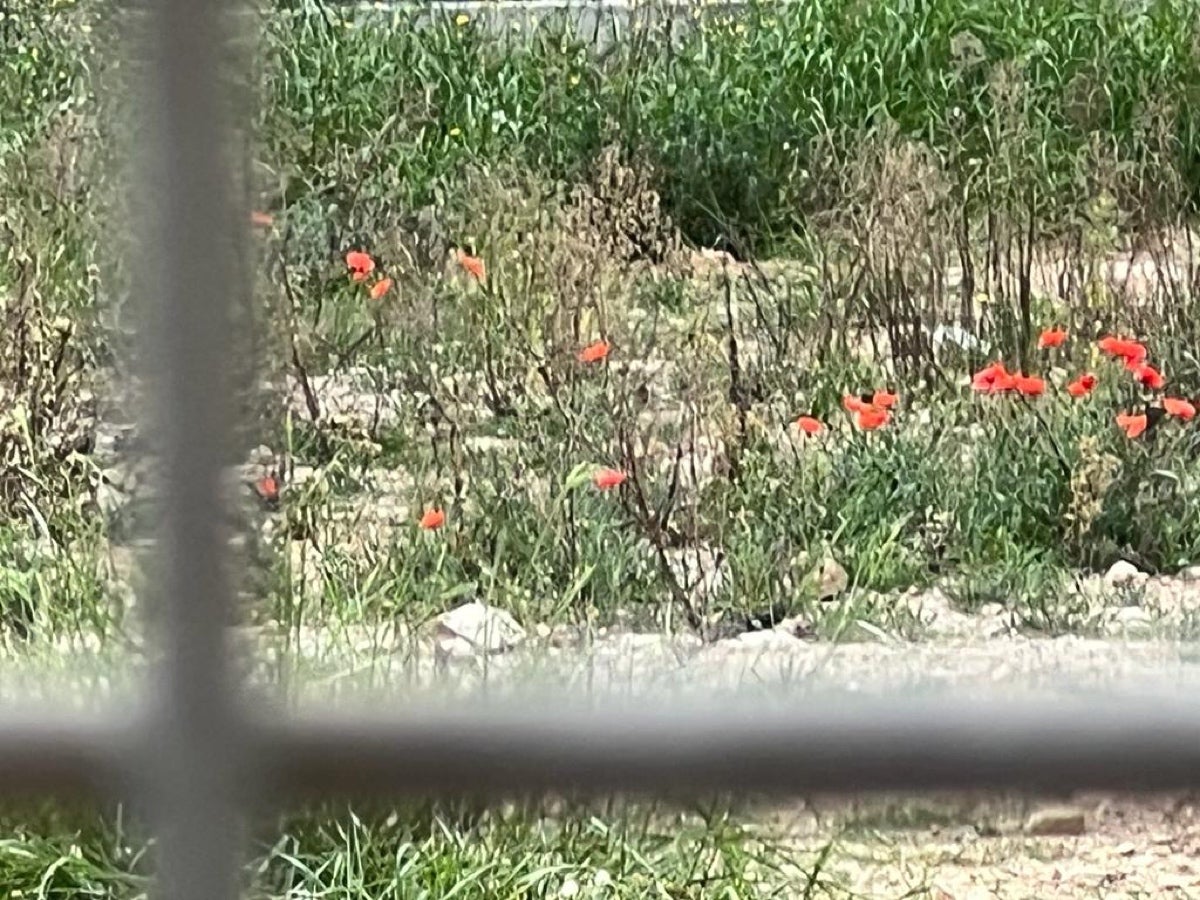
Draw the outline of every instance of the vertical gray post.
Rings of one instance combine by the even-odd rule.
[[[222,469],[230,454],[233,406],[224,356],[228,354],[230,298],[235,293],[230,209],[228,103],[231,58],[222,40],[232,11],[227,0],[150,0],[141,61],[148,64],[142,86],[145,100],[147,217],[141,243],[145,296],[147,372],[153,388],[149,435],[161,455],[162,520],[157,534],[158,572],[154,610],[161,661],[153,675],[146,792],[147,807],[158,835],[159,893],[173,900],[232,900],[237,894],[237,809],[234,792],[242,738],[233,706],[224,644],[230,601],[224,529]]]

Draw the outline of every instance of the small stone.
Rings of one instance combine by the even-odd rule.
[[[782,620],[775,627],[776,630],[798,639],[806,639],[816,636],[811,622],[799,616],[794,616]]]
[[[247,461],[251,466],[258,467],[269,467],[275,462],[275,455],[271,448],[265,445],[259,445],[251,450],[247,455]]]
[[[849,583],[848,575],[843,566],[831,557],[826,557],[812,573],[811,578],[815,584],[818,601],[825,601],[833,599],[847,590]]]
[[[1071,807],[1048,807],[1032,813],[1025,823],[1023,829],[1026,834],[1041,836],[1072,836],[1084,834],[1086,828],[1086,817],[1082,810]]]
[[[1154,623],[1153,616],[1145,609],[1138,606],[1125,606],[1114,610],[1111,615],[1111,621],[1114,626],[1127,631],[1144,631],[1150,629]]]
[[[289,479],[292,485],[298,486],[306,484],[317,478],[317,468],[307,465],[296,465],[291,468]]]
[[[1140,571],[1130,562],[1123,560],[1118,560],[1109,568],[1104,577],[1105,584],[1114,587],[1127,586],[1143,582],[1148,579],[1148,575]]]
[[[476,651],[490,654],[503,652],[517,646],[525,640],[525,631],[508,612],[476,601],[471,601],[438,616],[437,622],[439,637],[454,637],[464,639]]]

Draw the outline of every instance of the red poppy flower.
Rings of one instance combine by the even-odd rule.
[[[1018,374],[1014,378],[1014,388],[1023,395],[1028,396],[1039,396],[1045,393],[1046,387],[1046,382],[1041,377]]]
[[[609,354],[611,350],[611,345],[606,341],[602,340],[598,340],[581,349],[577,354],[577,358],[580,362],[587,363],[592,363],[604,360]]]
[[[1139,436],[1146,430],[1148,422],[1148,418],[1146,414],[1127,414],[1123,413],[1117,415],[1116,420],[1119,427],[1123,429],[1129,439],[1135,439]]]
[[[273,501],[278,500],[280,491],[277,479],[271,475],[266,475],[258,480],[254,485],[256,493],[264,500],[269,501]]]
[[[418,524],[421,529],[426,530],[435,530],[441,528],[445,523],[446,517],[444,511],[438,508],[429,508],[424,513],[420,519]]]
[[[371,299],[377,300],[381,298],[389,292],[393,284],[392,279],[385,277],[372,286],[369,293]]]
[[[627,476],[624,472],[610,468],[602,468],[594,473],[592,480],[595,487],[601,490],[608,490],[619,486],[626,480]]]
[[[898,401],[898,394],[880,390],[874,393],[870,404],[885,409],[891,409]]]
[[[1107,336],[1098,341],[1098,346],[1101,351],[1115,357],[1123,359],[1127,366],[1132,366],[1145,360],[1148,354],[1145,346],[1134,340],[1119,338],[1112,336]]]
[[[881,428],[887,424],[891,416],[887,409],[872,405],[865,405],[862,409],[858,410],[856,416],[858,427],[864,430],[871,431]]]
[[[814,417],[805,415],[798,418],[796,422],[796,426],[799,430],[808,435],[817,435],[823,428],[822,423]]]
[[[486,276],[486,272],[485,265],[482,259],[470,255],[461,249],[457,249],[456,254],[458,264],[470,275],[477,281],[481,282],[485,280]]]
[[[1160,389],[1164,387],[1166,382],[1164,376],[1152,366],[1146,363],[1142,363],[1133,369],[1134,378],[1141,384],[1146,387],[1152,389]]]
[[[1163,399],[1162,404],[1166,412],[1171,415],[1189,421],[1195,417],[1196,413],[1196,408],[1194,404],[1185,399],[1168,397]]]
[[[1076,398],[1084,397],[1094,389],[1097,383],[1097,379],[1095,375],[1091,373],[1085,373],[1078,378],[1068,384],[1066,389],[1069,395]]]
[[[347,266],[350,270],[353,281],[363,281],[375,268],[375,261],[369,254],[361,251],[349,251],[346,255],[345,259]]]
[[[869,405],[858,396],[848,394],[843,397],[842,402],[843,408],[847,411],[853,413],[857,413],[861,411]]]
[[[1016,386],[1016,377],[1008,372],[1004,365],[1000,362],[995,362],[976,373],[972,379],[972,388],[977,391],[987,393],[999,393],[1014,390]]]
[[[1058,328],[1051,328],[1043,331],[1039,337],[1038,344],[1039,349],[1049,349],[1061,347],[1066,341],[1068,334],[1064,329]]]

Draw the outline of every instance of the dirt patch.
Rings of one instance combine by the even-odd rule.
[[[964,798],[886,799],[807,805],[802,810],[779,811],[775,821],[794,844],[798,856],[809,860],[833,842],[825,873],[859,897],[923,896],[943,900],[969,900],[1061,897],[1098,898],[1188,897],[1200,894],[1200,823],[1193,798],[1184,796],[1079,795],[1068,800],[1085,818],[1084,834],[1068,836],[1030,836],[1025,823],[1045,802],[1028,798]]]

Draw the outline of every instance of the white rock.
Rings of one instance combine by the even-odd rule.
[[[508,612],[476,601],[471,601],[440,615],[437,622],[439,640],[446,638],[460,638],[468,643],[475,652],[490,653],[502,653],[517,646],[525,640],[526,634],[524,630]]]
[[[275,455],[271,448],[265,445],[258,445],[247,454],[247,461],[251,466],[262,467],[266,467],[272,465],[275,460]]]
[[[291,468],[289,480],[291,484],[297,486],[307,484],[315,480],[318,476],[318,472],[315,467],[307,465],[296,465]]]
[[[472,658],[477,654],[474,645],[466,639],[445,631],[439,631],[435,643],[435,651],[436,657],[439,661],[454,660]]]
[[[948,344],[967,351],[975,350],[985,352],[989,349],[989,345],[982,341],[970,332],[955,324],[939,324],[932,333],[932,342],[935,349],[940,351]]]
[[[792,616],[779,621],[775,626],[774,630],[795,638],[802,639],[813,636],[812,622],[802,616]]]
[[[1082,810],[1072,807],[1050,807],[1038,810],[1031,814],[1025,823],[1024,830],[1026,834],[1043,836],[1056,835],[1082,835],[1086,829],[1086,816]]]
[[[970,637],[983,638],[1001,636],[1011,631],[1007,615],[1001,606],[993,604],[976,614],[965,613],[957,609],[944,591],[938,587],[927,590],[917,591],[903,598],[899,601],[930,635],[941,637]]]
[[[1118,560],[1109,568],[1104,577],[1105,584],[1113,587],[1128,586],[1145,582],[1149,576],[1139,570],[1130,562],[1123,560]]]
[[[1151,630],[1154,624],[1154,620],[1150,612],[1140,606],[1124,606],[1112,611],[1110,615],[1110,622],[1116,629],[1124,631],[1143,632]]]

